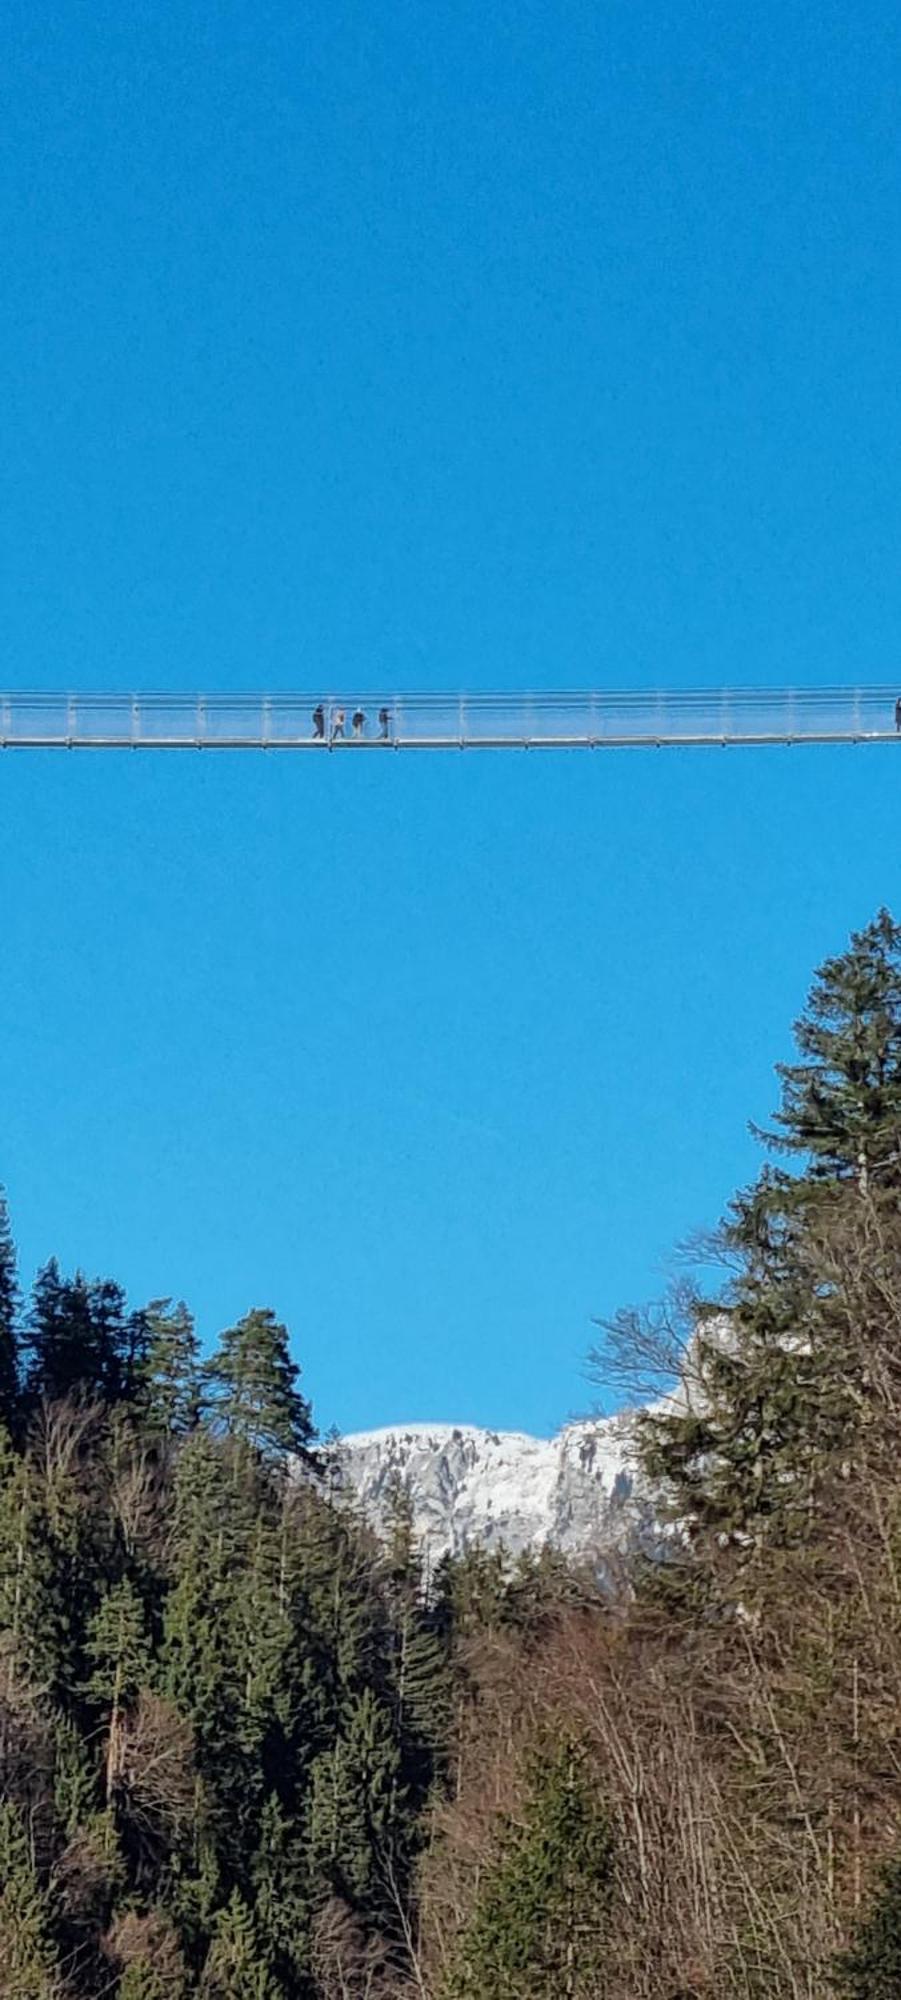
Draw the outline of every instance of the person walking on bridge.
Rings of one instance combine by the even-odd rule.
[[[342,706],[334,710],[332,718],[331,739],[332,744],[339,739],[344,739],[345,733],[345,711]]]

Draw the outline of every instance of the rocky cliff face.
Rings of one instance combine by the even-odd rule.
[[[551,1440],[466,1426],[418,1425],[358,1433],[342,1440],[338,1455],[342,1477],[354,1488],[373,1526],[381,1527],[398,1481],[411,1496],[416,1533],[430,1567],[446,1552],[458,1553],[472,1543],[519,1553],[549,1544],[566,1553],[603,1559],[633,1542],[648,1518],[630,1461],[628,1418],[572,1423]]]

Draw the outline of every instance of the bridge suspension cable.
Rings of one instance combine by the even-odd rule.
[[[901,687],[834,687],[789,689],[749,688],[685,691],[595,691],[479,694],[402,693],[84,694],[10,692],[0,695],[0,748],[292,750],[351,752],[396,750],[669,747],[901,742]]]

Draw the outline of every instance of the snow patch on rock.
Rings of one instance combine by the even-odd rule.
[[[418,1423],[355,1433],[341,1440],[336,1452],[341,1476],[355,1492],[374,1527],[383,1529],[399,1484],[410,1496],[416,1534],[430,1566],[448,1552],[457,1553],[472,1545],[504,1549],[514,1555],[550,1546],[572,1555],[603,1558],[633,1543],[647,1515],[632,1461],[630,1417],[574,1421],[551,1440],[463,1425]]]

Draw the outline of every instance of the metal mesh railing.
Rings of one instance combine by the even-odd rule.
[[[11,692],[0,696],[0,747],[280,749],[542,748],[872,742],[901,740],[901,687],[837,688],[823,689],[734,689],[648,692],[598,691],[455,695],[429,694],[72,694]]]

